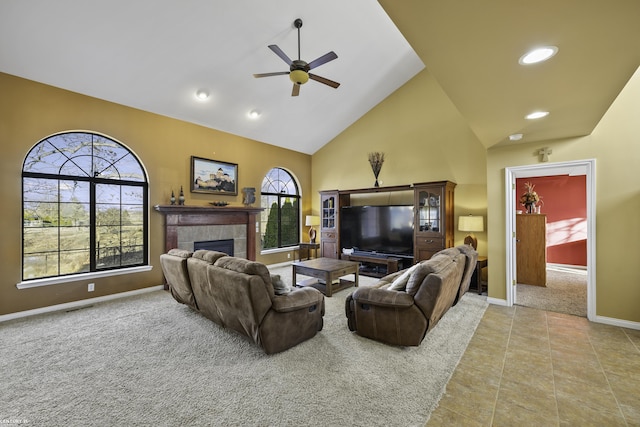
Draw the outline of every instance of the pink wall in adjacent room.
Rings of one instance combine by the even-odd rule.
[[[535,185],[534,189],[542,199],[541,212],[547,216],[547,263],[581,266],[586,266],[587,260],[587,250],[586,241],[587,237],[586,194],[586,176],[573,176],[564,175],[555,176],[528,178],[521,178],[516,180],[516,193],[519,197],[524,191],[524,182],[530,182]],[[524,210],[523,206],[517,203],[516,210]]]

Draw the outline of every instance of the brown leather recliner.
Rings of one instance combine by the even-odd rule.
[[[188,305],[219,325],[233,330],[246,336],[268,354],[283,351],[313,337],[323,328],[324,302],[324,295],[312,287],[294,289],[288,293],[281,288],[277,295],[270,273],[265,264],[229,256],[220,252],[200,250],[192,254],[185,251],[172,250],[167,254],[161,255],[161,265],[173,297],[179,302]]]
[[[437,253],[430,260],[424,261],[410,268],[384,277],[373,287],[360,287],[347,297],[345,308],[349,329],[362,336],[390,344],[406,346],[415,346],[420,344],[428,331],[432,329],[442,317],[467,290],[477,261],[477,253],[465,246],[447,249]]]

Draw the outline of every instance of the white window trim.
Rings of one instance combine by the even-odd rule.
[[[291,246],[280,248],[275,248],[271,249],[261,250],[260,255],[265,255],[277,253],[289,252],[297,250],[299,250],[299,245],[294,245],[296,246]]]
[[[64,276],[59,276],[41,279],[37,279],[19,282],[16,286],[19,289],[26,289],[38,287],[54,285],[62,283],[76,282],[80,281],[91,280],[99,278],[128,274],[150,271],[154,268],[150,265],[140,266],[125,268],[104,271],[76,274]]]

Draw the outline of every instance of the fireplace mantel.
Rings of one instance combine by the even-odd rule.
[[[213,225],[246,225],[246,257],[250,260],[255,260],[256,254],[256,230],[257,226],[256,216],[264,209],[259,207],[250,207],[228,206],[222,207],[210,206],[157,205],[153,208],[165,216],[165,252],[178,247],[178,230],[182,227],[187,227]]]

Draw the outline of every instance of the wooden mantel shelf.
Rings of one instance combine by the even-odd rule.
[[[243,212],[246,213],[258,213],[265,209],[264,208],[258,207],[234,206],[197,206],[175,205],[155,205],[154,209],[159,212],[163,213],[178,214],[182,213],[201,214],[233,213]]]
[[[246,251],[247,259],[251,260],[255,260],[256,254],[256,225],[257,215],[265,208],[257,207],[235,206],[196,206],[174,205],[155,205],[154,209],[165,216],[165,250],[168,251],[173,248],[177,248],[178,241],[177,236],[178,232],[178,228],[183,227],[206,225],[232,225],[241,224],[246,226]]]

